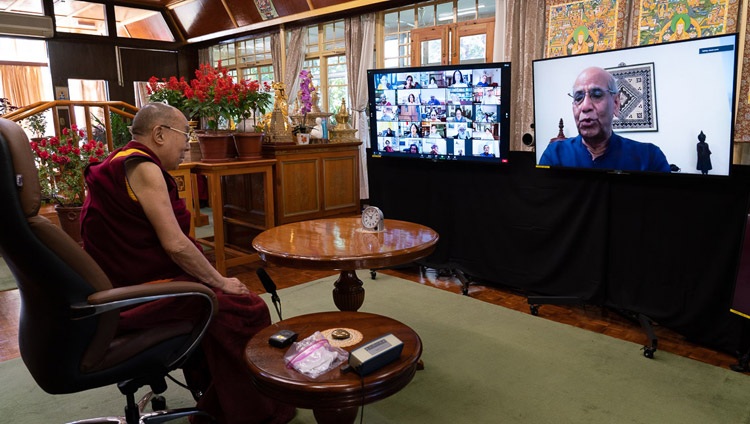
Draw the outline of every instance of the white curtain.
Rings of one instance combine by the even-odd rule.
[[[367,70],[373,67],[374,53],[375,15],[371,13],[355,17],[345,19],[345,46],[347,61],[348,80],[353,127],[358,130],[356,134],[362,142],[360,146],[360,199],[369,199],[369,192],[366,149],[370,144],[369,128],[366,110],[368,99]]]
[[[286,90],[289,108],[292,108],[295,103],[296,96],[299,89],[299,73],[302,69],[305,53],[305,36],[306,32],[305,27],[299,27],[291,30],[290,33],[288,47],[286,50],[286,65],[283,74],[283,80],[286,85]]]
[[[148,93],[148,82],[144,81],[134,81],[135,99],[135,106],[139,108],[143,107],[144,105],[148,103],[149,94]]]

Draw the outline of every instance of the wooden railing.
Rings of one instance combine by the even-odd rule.
[[[72,125],[77,125],[76,120],[75,108],[82,107],[84,110],[86,134],[91,135],[96,124],[92,122],[92,117],[91,108],[102,108],[104,118],[103,123],[105,128],[108,151],[113,151],[113,142],[110,112],[127,119],[132,119],[139,108],[121,101],[83,101],[57,100],[53,101],[38,102],[15,110],[4,115],[1,117],[17,122],[19,122],[31,116],[51,110],[52,112],[54,134],[59,137],[62,128],[69,127]],[[67,111],[69,122],[65,123],[61,123],[60,115],[62,111]]]

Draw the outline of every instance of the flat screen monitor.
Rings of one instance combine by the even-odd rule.
[[[534,127],[536,139],[536,159],[538,167],[589,169],[619,173],[650,172],[729,176],[732,159],[733,128],[735,107],[738,35],[729,34],[667,43],[533,61]],[[613,75],[617,83],[614,90],[604,87],[582,71],[592,67],[601,68]],[[615,135],[608,140],[608,145],[581,142],[590,137],[594,140],[609,118]],[[610,115],[607,108],[610,100],[619,102],[619,110]]]
[[[507,163],[509,150],[510,94],[510,63],[488,63],[479,64],[368,70],[369,112],[372,157],[389,157],[414,160],[449,161],[495,164]]]

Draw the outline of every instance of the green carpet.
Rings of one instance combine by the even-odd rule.
[[[0,257],[0,291],[3,291],[18,288],[14,277],[2,257]]]
[[[366,297],[362,311],[391,316],[418,331],[423,341],[425,370],[418,372],[413,381],[398,394],[364,407],[364,423],[564,423],[750,423],[750,405],[747,401],[750,385],[748,376],[660,351],[650,360],[642,357],[641,346],[482,302],[470,298],[379,274],[377,280],[365,279]],[[5,422],[20,423],[58,422],[121,412],[122,399],[116,389],[110,388],[63,396],[46,395],[38,389],[18,359],[0,364],[0,415]],[[285,317],[335,309],[331,297],[333,277],[279,291]],[[171,407],[189,404],[188,393],[172,384],[167,396]],[[315,423],[310,410],[300,410],[293,423]]]

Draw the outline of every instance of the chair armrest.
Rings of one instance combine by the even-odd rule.
[[[189,344],[184,347],[169,365],[170,369],[181,363],[196,349],[207,330],[213,318],[218,311],[218,302],[214,291],[201,283],[178,281],[171,282],[149,283],[110,289],[96,292],[88,296],[86,303],[75,304],[71,306],[72,319],[87,319],[108,312],[116,312],[122,309],[162,299],[182,297],[198,297],[206,300],[206,309],[200,322],[195,325],[193,336]]]
[[[205,298],[210,306],[211,316],[215,315],[218,309],[217,299],[215,293],[205,285],[195,282],[174,281],[150,284],[141,284],[132,286],[115,288],[94,293],[87,298],[88,303],[83,303],[72,306],[74,319],[79,319],[96,315],[106,312],[134,306],[165,298],[170,298],[188,296],[197,296]]]

